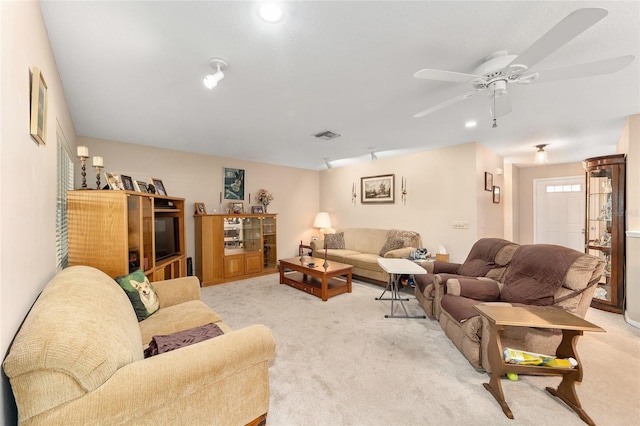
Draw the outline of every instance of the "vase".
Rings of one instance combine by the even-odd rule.
[[[266,213],[267,213],[267,211],[268,203],[263,203],[263,212]]]

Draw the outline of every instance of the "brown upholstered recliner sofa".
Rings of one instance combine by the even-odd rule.
[[[10,381],[17,405],[19,424],[37,425],[134,424],[139,425],[178,424],[200,424],[239,425],[257,423],[266,417],[269,403],[268,363],[275,353],[275,344],[271,330],[261,324],[232,331],[216,313],[200,300],[200,287],[197,277],[187,277],[153,283],[160,302],[160,309],[139,323],[128,297],[115,281],[99,270],[85,266],[73,266],[60,272],[47,284],[22,325],[3,364],[4,370]],[[222,336],[147,358],[143,358],[143,349],[155,335],[168,334],[215,322],[224,332]]]
[[[502,282],[484,277],[477,278],[457,277],[436,277],[434,281],[437,285],[434,302],[440,305],[439,322],[445,333],[473,366],[477,369],[491,372],[487,354],[489,338],[489,323],[479,315],[472,306],[482,303],[498,303],[516,306],[529,305],[545,306],[551,309],[562,309],[584,318],[604,268],[604,261],[596,257],[558,245],[532,244],[517,247],[506,269]],[[520,327],[506,327],[501,338],[503,347],[510,347],[538,353],[554,354],[561,340],[561,333],[555,330]]]
[[[499,238],[484,238],[477,241],[472,248],[463,264],[449,262],[435,261],[422,263],[423,267],[427,270],[428,274],[415,275],[415,294],[416,298],[428,317],[438,319],[440,315],[440,301],[442,294],[435,293],[444,289],[443,282],[455,276],[478,277],[486,277],[502,282],[506,268],[519,245],[515,243]]]

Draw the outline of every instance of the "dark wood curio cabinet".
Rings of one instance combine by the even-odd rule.
[[[619,154],[592,158],[585,160],[586,178],[586,228],[585,249],[586,253],[600,257],[605,261],[605,268],[592,300],[592,307],[618,313],[622,313],[625,291],[624,265],[625,261],[625,154]]]

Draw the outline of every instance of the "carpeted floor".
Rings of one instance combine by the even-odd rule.
[[[276,340],[276,356],[269,369],[271,392],[268,424],[274,426],[307,425],[465,425],[469,424],[516,425],[584,425],[577,414],[546,392],[545,386],[557,387],[560,377],[521,376],[518,382],[502,381],[505,397],[515,416],[515,421],[505,417],[495,399],[481,386],[489,377],[474,370],[444,334],[437,321],[426,319],[388,319],[383,316],[390,312],[390,302],[373,300],[382,293],[383,287],[354,281],[353,293],[340,295],[323,302],[319,298],[278,283],[278,274],[202,288],[202,297],[234,330],[261,322],[272,329]],[[627,325],[619,315],[591,309],[586,318],[606,329],[608,333],[586,333],[577,345],[584,368],[583,383],[576,387],[584,409],[598,425],[623,425],[635,423],[640,417],[638,398],[640,394],[640,330]],[[422,310],[413,298],[407,304],[411,314],[421,314]]]

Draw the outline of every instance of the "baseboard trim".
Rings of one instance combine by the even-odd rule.
[[[625,310],[624,314],[624,318],[625,320],[628,324],[637,328],[640,328],[640,322],[633,320],[629,318],[627,313]]]

